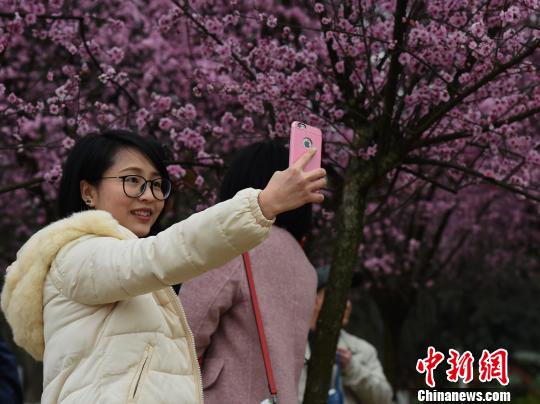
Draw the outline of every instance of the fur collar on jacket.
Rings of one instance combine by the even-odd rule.
[[[70,242],[85,235],[107,236],[122,239],[137,238],[134,234],[122,226],[107,211],[92,210],[74,214],[70,217],[55,222],[40,230],[29,239],[18,252],[16,260],[8,267],[4,285],[1,296],[1,307],[12,330],[15,343],[25,349],[37,360],[42,360],[44,351],[43,302],[43,285],[51,265],[61,248]]]

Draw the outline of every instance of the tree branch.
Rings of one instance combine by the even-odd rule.
[[[509,118],[505,118],[498,121],[494,123],[493,124],[494,127],[499,127],[506,124],[509,124],[520,121],[533,116],[540,112],[540,106],[537,107],[523,112],[523,113],[515,115]]]
[[[470,87],[466,88],[463,92],[454,98],[427,113],[420,121],[416,128],[411,131],[414,138],[419,136],[467,97],[475,92],[482,87],[496,78],[500,74],[512,67],[518,64],[527,57],[533,54],[536,49],[540,46],[540,39],[537,39],[524,51],[505,63],[497,65],[491,72],[487,74],[476,83]]]
[[[398,205],[390,208],[380,214],[378,218],[372,217],[372,215],[367,216],[367,219],[364,224],[367,225],[374,223],[381,220],[382,218],[390,216],[397,212],[399,212],[406,207],[417,201],[416,200],[416,197],[420,195],[422,191],[427,185],[427,183],[423,183],[411,194],[402,202]]]
[[[382,129],[386,129],[391,125],[393,113],[393,109],[395,104],[398,79],[403,67],[399,61],[400,50],[403,46],[406,24],[404,20],[405,19],[407,4],[407,0],[397,0],[394,21],[394,27],[393,38],[395,45],[390,61],[390,65],[388,75],[388,80],[384,90],[384,105],[382,117],[384,124]]]
[[[104,72],[99,63],[91,51],[88,45],[86,35],[86,27],[82,16],[79,20],[79,32],[85,49],[91,59],[93,63],[100,72],[104,75]],[[134,106],[138,109],[139,105],[136,100],[124,86],[117,82],[113,79],[112,81],[128,98]]]
[[[210,168],[225,169],[229,168],[225,165],[213,164],[207,164],[194,162],[190,162],[178,161],[173,160],[171,161],[165,161],[165,165],[179,164],[179,165],[187,167],[199,167]]]
[[[99,63],[88,47],[86,36],[86,26],[84,22],[84,18],[79,16],[53,15],[46,14],[35,16],[41,20],[62,20],[78,22],[79,32],[85,49],[97,69],[103,74],[104,72]],[[138,108],[138,103],[135,99],[124,86],[114,80],[111,80],[115,85],[118,88],[125,94],[134,105]],[[4,13],[0,13],[0,18],[6,18],[13,19],[17,16],[13,13]],[[92,20],[104,23],[107,21],[105,20],[93,17]],[[28,14],[20,11],[19,16],[23,18]]]
[[[29,180],[21,183],[15,184],[10,185],[2,188],[0,188],[0,194],[10,192],[18,189],[25,188],[29,188],[42,183],[45,180],[42,178],[36,178],[38,179]]]
[[[451,217],[455,211],[457,205],[453,205],[450,209],[447,209],[444,213],[435,233],[431,238],[433,240],[431,246],[426,250],[422,251],[421,255],[418,260],[412,272],[412,276],[414,280],[420,280],[418,277],[426,274],[430,265],[429,265],[433,258],[442,241],[445,230],[449,223]]]
[[[448,192],[455,194],[457,194],[456,190],[448,186],[443,184],[438,181],[419,172],[410,169],[404,166],[399,167],[401,170],[411,174],[418,178],[430,183],[434,186],[438,188],[440,188]]]
[[[370,217],[374,217],[382,208],[388,201],[388,199],[392,192],[394,191],[400,171],[400,168],[397,168],[395,173],[384,196],[379,204],[369,215]]]
[[[439,268],[434,270],[433,274],[442,273],[444,269],[450,263],[452,259],[462,246],[470,236],[471,232],[466,230],[455,245],[437,267]],[[489,211],[490,206],[495,200],[495,198],[491,198],[487,201],[486,201],[478,211],[479,213],[476,218],[476,223],[479,223],[480,219]]]
[[[513,186],[503,181],[500,181],[493,178],[489,177],[470,168],[458,165],[447,161],[443,161],[423,158],[410,158],[405,160],[405,164],[428,165],[442,167],[462,172],[466,174],[483,180],[488,183],[492,184],[509,191],[523,196],[528,199],[540,202],[540,197],[531,194],[523,190]]]
[[[323,26],[323,32],[325,39],[326,48],[330,59],[331,67],[335,77],[338,86],[345,99],[347,108],[346,109],[345,120],[348,120],[351,127],[356,128],[360,124],[365,123],[367,114],[363,114],[364,110],[360,104],[358,104],[355,94],[354,87],[350,81],[349,77],[351,73],[348,61],[344,58],[343,62],[345,66],[345,71],[341,73],[337,71],[336,64],[340,61],[337,53],[332,46],[332,42],[333,42],[339,45],[339,41],[336,41],[333,37],[328,39],[327,34],[330,30],[321,21],[321,26]],[[319,20],[321,20],[327,16],[326,12],[324,12],[319,15]],[[356,114],[359,116],[355,120],[351,115]],[[360,113],[356,112],[357,110],[361,111]]]
[[[412,143],[408,149],[410,152],[417,149],[439,144],[444,143],[450,142],[458,139],[471,137],[471,134],[467,131],[459,131],[452,133],[448,134],[431,138],[423,139],[425,140]]]
[[[417,142],[413,142],[408,149],[410,151],[430,146],[449,142],[463,138],[472,137],[469,131],[459,131],[453,133],[426,139]],[[489,131],[491,126],[494,128],[502,127],[501,126],[521,121],[540,113],[540,106],[537,107],[523,112],[523,113],[515,115],[511,117],[502,119],[493,123],[489,126],[485,125],[481,128],[485,131]]]
[[[190,11],[190,7],[186,1],[184,5],[180,4],[177,0],[171,0],[187,17],[191,21],[195,24],[195,25],[202,33],[210,38],[220,45],[224,47],[224,42],[216,35],[208,31],[206,27],[192,15]],[[253,72],[246,62],[231,49],[231,55],[234,60],[244,69],[252,81],[257,81],[257,78],[255,72]],[[264,108],[266,109],[269,115],[270,120],[272,127],[275,127],[276,120],[275,119],[275,112],[272,104],[268,101],[263,101]]]
[[[45,14],[40,15],[36,15],[36,18],[40,20],[66,20],[81,21],[83,17],[75,16],[57,15]],[[0,18],[14,19],[17,16],[13,13],[0,12]],[[104,23],[106,22],[106,20],[97,18],[95,17],[91,17],[93,20]],[[28,14],[23,12],[18,12],[19,16],[23,18]]]

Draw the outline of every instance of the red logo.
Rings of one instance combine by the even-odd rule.
[[[426,384],[431,387],[434,387],[435,385],[433,373],[434,369],[444,360],[444,355],[440,352],[436,351],[434,347],[430,346],[428,349],[428,355],[425,359],[421,359],[417,361],[416,370],[420,373],[426,373]]]
[[[509,383],[508,372],[508,354],[507,350],[501,348],[491,353],[487,350],[483,350],[482,355],[478,363],[479,377],[480,382],[489,382],[495,379],[502,385],[506,385]],[[475,359],[469,350],[461,354],[457,350],[449,349],[449,357],[447,361],[449,368],[446,372],[448,382],[458,382],[461,378],[465,384],[473,381],[474,371],[473,364]],[[432,388],[435,387],[434,371],[440,363],[444,360],[445,356],[442,352],[437,351],[434,347],[430,346],[427,351],[427,358],[417,360],[416,369],[420,374],[425,374],[425,380],[427,385]]]
[[[486,350],[483,350],[482,356],[479,362],[479,371],[480,373],[479,378],[481,382],[488,382],[494,379],[498,380],[501,385],[506,385],[509,383],[507,367],[508,367],[508,352],[504,349],[499,349],[491,353]]]
[[[451,382],[457,382],[462,378],[464,383],[468,383],[472,381],[473,377],[473,365],[474,359],[470,351],[466,351],[463,355],[460,355],[459,352],[453,349],[449,350],[450,357],[447,361],[451,368],[447,372],[447,380]]]

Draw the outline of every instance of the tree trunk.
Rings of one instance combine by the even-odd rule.
[[[332,259],[332,264],[324,301],[318,320],[311,348],[312,356],[308,366],[306,388],[303,402],[311,404],[326,404],[331,378],[332,367],[335,357],[342,316],[348,296],[352,277],[353,268],[358,256],[358,248],[361,241],[367,189],[367,177],[359,159],[352,159],[347,170],[341,206],[338,213],[338,227],[336,244]]]

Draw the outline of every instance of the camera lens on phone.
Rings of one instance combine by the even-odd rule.
[[[303,146],[307,149],[311,148],[313,144],[313,143],[311,139],[306,137],[306,138],[303,139]]]
[[[306,128],[306,125],[303,123],[299,122],[297,126],[300,128]]]

